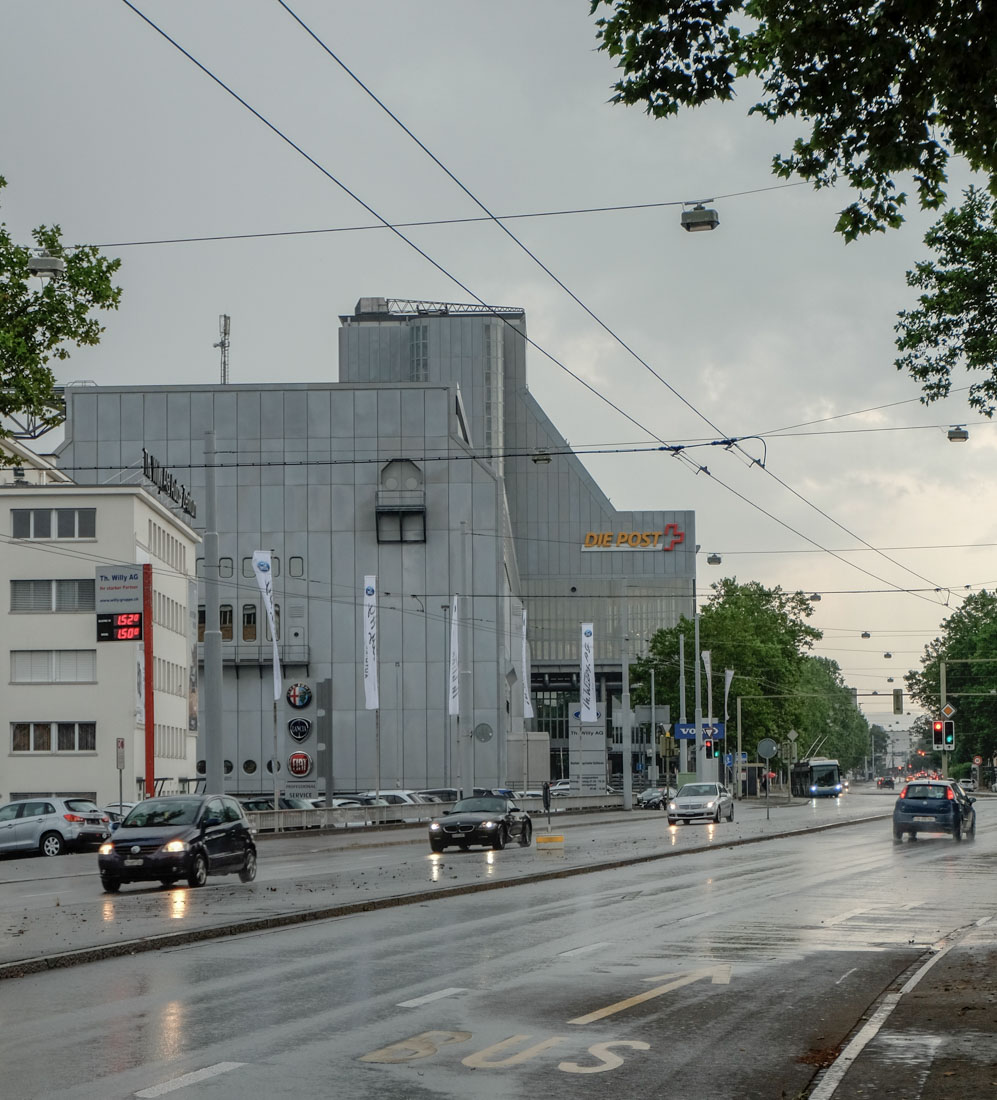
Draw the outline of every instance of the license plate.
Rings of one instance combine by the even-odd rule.
[[[125,866],[134,867],[143,865],[144,860],[140,858],[126,858],[123,862]]]
[[[929,816],[916,816],[913,818],[914,822],[923,823],[933,823],[937,820],[933,817]]]

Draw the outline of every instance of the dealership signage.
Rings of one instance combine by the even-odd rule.
[[[669,551],[683,543],[685,534],[676,523],[667,523],[662,530],[642,531],[590,531],[585,534],[582,551],[617,551],[656,550]]]
[[[143,447],[143,475],[156,486],[160,493],[164,493],[187,514],[192,517],[196,517],[196,504],[188,488],[179,482],[173,473],[163,465]]]

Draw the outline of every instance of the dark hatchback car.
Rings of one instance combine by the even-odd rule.
[[[231,797],[216,795],[175,795],[147,799],[133,808],[98,852],[100,878],[105,891],[116,892],[122,884],[139,881],[158,881],[169,887],[182,877],[192,887],[203,886],[209,874],[237,873],[243,882],[250,882],[256,877],[257,857],[252,828],[238,802]]]
[[[975,838],[976,822],[975,799],[966,794],[957,782],[942,780],[917,780],[906,783],[895,803],[893,818],[893,843],[901,843],[905,832],[915,841],[919,832],[950,834],[957,841]]]
[[[450,844],[466,849],[472,844],[483,845],[500,851],[514,837],[522,847],[529,846],[532,836],[532,824],[529,816],[507,797],[490,795],[465,798],[457,801],[450,810],[445,810],[429,824],[430,845],[434,852],[441,852]]]

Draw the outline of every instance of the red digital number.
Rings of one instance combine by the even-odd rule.
[[[123,626],[116,629],[115,635],[118,640],[133,640],[138,638],[140,634],[140,628],[137,626]]]
[[[141,620],[141,613],[121,613],[116,616],[116,626],[133,626],[139,624]]]

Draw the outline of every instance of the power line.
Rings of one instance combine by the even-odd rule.
[[[488,308],[488,304],[473,291],[369,205],[281,130],[258,111],[140,10],[129,0],[122,2],[209,78],[230,95],[279,138],[293,149],[346,194],[389,229],[432,266],[481,305]],[[445,167],[444,170],[473,200],[513,240],[553,279],[578,303],[580,307],[671,392],[699,417],[721,434],[708,418],[672,386],[584,304],[536,257],[475,197]],[[530,345],[580,384],[591,393],[649,436],[664,444],[664,440],[653,431],[617,405],[515,326],[507,317],[499,316],[500,320],[514,330]],[[705,466],[697,466],[680,450],[675,456],[698,472],[706,473],[722,486],[749,506],[756,509],[763,515],[815,546],[821,546],[816,540],[805,535],[758,504],[711,474]],[[890,582],[853,563],[838,558],[844,563],[885,584]],[[758,462],[735,442],[734,446],[744,455],[750,466]],[[841,524],[835,524],[854,538],[860,538]],[[815,508],[811,502],[800,496],[801,500]],[[327,52],[334,56],[324,43],[320,43]],[[292,14],[282,0],[277,0]],[[309,30],[309,34],[318,41],[317,37]],[[410,134],[423,148],[422,144]],[[906,568],[895,562],[900,568]]]

